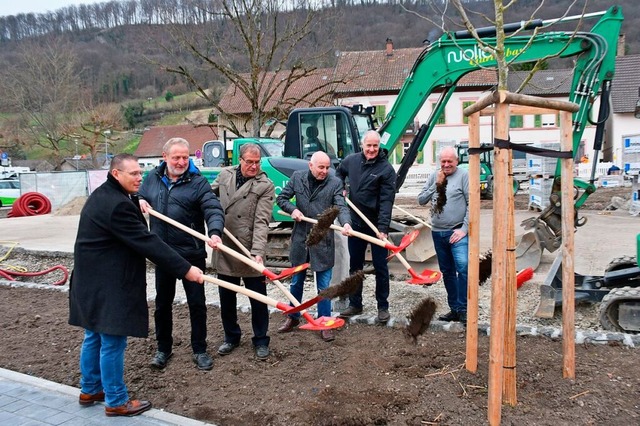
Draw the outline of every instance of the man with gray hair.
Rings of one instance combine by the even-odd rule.
[[[257,144],[245,144],[240,147],[240,165],[223,168],[212,185],[212,190],[219,197],[225,213],[225,227],[251,254],[254,261],[264,264],[269,227],[275,196],[275,186],[261,168],[261,150]],[[217,257],[216,270],[221,280],[237,284],[242,280],[247,289],[266,295],[267,289],[264,275],[230,255],[220,252]],[[231,354],[240,344],[242,332],[237,319],[237,293],[219,286],[221,316],[224,332],[224,340],[218,349],[218,355],[225,356]],[[270,356],[268,331],[269,323],[268,305],[250,298],[253,335],[252,342],[257,359],[263,361]],[[233,249],[235,243],[225,234],[222,242]]]
[[[221,241],[224,225],[224,214],[219,201],[212,191],[209,183],[200,173],[189,157],[189,144],[184,138],[170,138],[163,147],[163,162],[149,173],[142,184],[139,193],[141,210],[146,213],[149,206],[161,213],[200,233],[205,234],[205,220],[210,238],[209,245],[213,248]],[[176,286],[176,279],[156,266],[155,275],[156,294],[154,315],[155,323],[155,331],[158,349],[150,365],[158,369],[164,369],[172,355],[173,338],[172,333],[172,308],[175,296]],[[213,366],[213,361],[207,353],[206,302],[204,286],[188,280],[182,280],[189,308],[191,327],[191,344],[193,352],[193,360],[199,370],[210,370]],[[207,255],[204,242],[153,216],[150,219],[150,229],[160,237],[193,265],[205,270]]]
[[[447,293],[450,312],[438,318],[444,321],[459,321],[466,324],[467,314],[467,296],[468,234],[469,212],[468,206],[469,196],[469,185],[468,174],[466,170],[458,168],[458,157],[455,149],[451,147],[444,147],[439,154],[440,164],[440,170],[431,174],[418,197],[418,204],[423,205],[431,201],[432,236],[437,257]]]

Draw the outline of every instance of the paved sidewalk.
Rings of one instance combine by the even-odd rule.
[[[201,426],[210,424],[155,409],[153,409],[134,417],[107,417],[104,412],[104,404],[98,404],[84,408],[78,404],[79,389],[4,369],[0,369],[0,424],[15,426],[59,425],[69,426],[73,425],[84,426],[104,425],[115,426],[125,425],[148,426],[154,425],[159,426],[175,425],[186,426]]]

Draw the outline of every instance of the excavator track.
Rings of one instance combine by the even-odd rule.
[[[626,308],[635,310],[636,314],[640,308],[640,287],[623,287],[612,289],[602,300],[599,310],[599,319],[602,326],[607,330],[618,331],[636,334],[640,333],[640,322],[635,314],[635,324],[625,322],[621,324],[620,319],[620,314],[621,310]]]

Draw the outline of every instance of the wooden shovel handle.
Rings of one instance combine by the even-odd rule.
[[[417,221],[421,224],[429,228],[430,229],[432,228],[430,224],[418,217],[412,214],[406,210],[396,205],[392,206],[397,209],[406,214]]]
[[[346,196],[345,200],[349,207],[359,215],[365,222],[376,234],[380,233],[376,226],[356,207],[354,203],[350,201]],[[407,270],[411,270],[411,266],[401,254],[397,252],[396,256],[397,258]]]
[[[349,235],[360,238],[373,244],[378,245],[382,247],[388,248],[388,244],[383,241],[379,239],[357,231],[349,230]],[[303,215],[302,220],[313,224],[317,224],[318,220],[304,216]],[[342,232],[344,231],[344,228],[340,226],[333,224],[329,228],[335,230]],[[290,214],[280,210],[279,213],[281,214],[290,216]]]
[[[254,299],[266,304],[277,308],[281,310],[287,311],[290,307],[287,305],[274,299],[251,290],[241,286],[230,283],[208,275],[203,275],[204,280],[215,284]]]
[[[148,213],[162,220],[167,222],[189,234],[206,242],[210,241],[209,237],[194,230],[158,212],[151,208],[148,208]],[[266,268],[261,264],[248,257],[245,256],[228,247],[224,246],[222,243],[218,243],[217,248],[222,251],[241,261],[261,273],[263,273]]]
[[[282,283],[278,280],[271,280],[276,286],[287,298],[294,306],[298,306],[301,304]],[[239,248],[248,256],[251,256],[251,254],[247,248],[226,228],[224,228],[224,232],[227,237]],[[306,313],[306,311],[302,311],[302,315]]]

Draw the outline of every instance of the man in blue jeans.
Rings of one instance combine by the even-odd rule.
[[[450,312],[438,318],[444,321],[458,321],[466,323],[467,315],[468,227],[469,216],[468,201],[468,192],[469,184],[467,170],[457,168],[458,162],[457,153],[453,147],[447,147],[442,149],[439,156],[441,168],[436,172],[431,174],[424,187],[418,197],[418,204],[423,205],[431,201],[432,236],[440,269],[444,280]]]
[[[314,271],[318,293],[327,288],[330,284],[334,262],[335,250],[333,232],[329,232],[319,244],[309,247],[304,243],[313,225],[302,221],[303,216],[314,218],[328,208],[335,206],[340,209],[338,220],[345,229],[345,236],[351,228],[349,214],[343,195],[343,182],[330,171],[330,159],[328,155],[320,150],[313,154],[309,163],[309,170],[296,171],[276,199],[278,206],[296,221],[292,233],[290,253],[290,259],[293,267],[308,262],[312,263],[310,269]],[[306,271],[295,274],[292,278],[290,291],[299,302],[302,298]],[[277,332],[281,333],[288,332],[298,325],[300,313],[288,316]],[[318,303],[318,317],[331,317],[331,300],[323,300]],[[332,341],[336,338],[332,329],[321,330],[321,338],[326,341]],[[290,201],[295,196],[295,205]]]
[[[124,379],[124,365],[127,336],[146,338],[148,334],[149,318],[146,294],[146,257],[175,277],[203,284],[202,269],[193,266],[156,235],[150,232],[135,196],[142,182],[142,174],[137,157],[127,154],[118,154],[112,160],[106,182],[99,187],[91,194],[81,212],[74,250],[74,269],[70,280],[69,297],[69,324],[84,328],[84,338],[80,353],[81,389],[79,404],[85,407],[104,400],[106,416],[135,416],[151,408],[150,401],[130,399]]]

